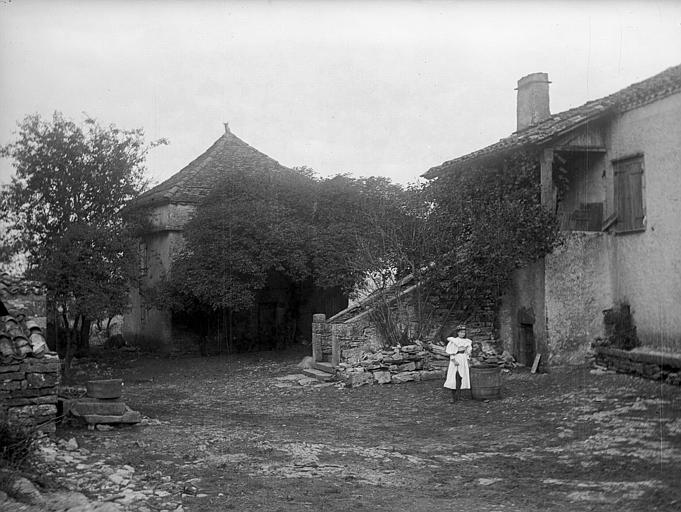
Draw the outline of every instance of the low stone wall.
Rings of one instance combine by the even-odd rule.
[[[7,362],[0,364],[0,421],[5,421],[12,425],[19,425],[37,429],[46,432],[54,432],[57,409],[57,396],[60,372],[60,360],[56,354],[48,353],[38,357],[27,357],[20,361]]]
[[[367,384],[378,384],[401,383],[413,381],[444,379],[449,360],[448,356],[439,356],[429,352],[422,344],[415,344],[405,346],[379,350],[372,352],[353,353],[352,359],[338,364],[338,377],[349,387],[355,387]]]
[[[621,373],[628,373],[654,380],[659,380],[674,385],[681,385],[681,355],[677,354],[659,352],[629,351],[607,347],[595,347],[595,362]]]

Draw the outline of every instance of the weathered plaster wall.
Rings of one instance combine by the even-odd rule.
[[[565,243],[545,258],[545,303],[547,323],[546,328],[550,362],[554,364],[578,364],[584,362],[594,338],[603,336],[603,310],[611,307],[613,303],[609,277],[608,236],[602,233],[579,231],[565,234]]]
[[[610,161],[639,153],[643,155],[644,167],[644,204],[646,215],[646,228],[643,232],[613,235],[614,239],[610,249],[613,297],[614,301],[625,301],[630,304],[639,337],[644,345],[665,350],[681,351],[681,209],[681,93],[624,113],[614,120],[609,135],[609,151],[606,169],[608,177],[608,213],[612,211],[613,197],[612,183],[613,169]]]
[[[167,204],[153,207],[149,212],[148,218],[152,225],[153,229],[160,230],[182,230],[184,226],[190,219],[195,209],[195,205],[183,204]]]
[[[152,286],[162,281],[168,274],[174,256],[184,245],[184,239],[180,230],[195,208],[188,205],[170,205],[158,206],[150,212],[150,219],[156,231],[148,232],[140,241],[140,269],[143,286]],[[169,349],[172,343],[172,316],[170,312],[158,310],[150,306],[141,294],[139,289],[133,288],[130,294],[130,309],[124,319],[123,336],[138,345]]]
[[[498,312],[499,336],[503,349],[508,351],[517,358],[519,356],[520,328],[521,309],[526,312],[525,317],[529,316],[533,317],[533,329],[536,353],[541,353],[545,358],[549,350],[546,344],[546,328],[544,302],[544,261],[542,260],[522,269],[516,270],[513,275],[509,289],[502,299]]]

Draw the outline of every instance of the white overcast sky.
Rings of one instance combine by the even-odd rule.
[[[515,130],[515,90],[517,79],[531,72],[548,72],[551,82],[551,111],[558,112],[610,93],[681,62],[681,1],[503,2],[416,2],[400,1],[364,2],[96,1],[89,2],[0,0],[0,145],[10,141],[17,122],[30,112],[49,117],[55,109],[80,122],[87,115],[123,128],[145,128],[148,140],[165,137],[171,144],[154,149],[148,161],[149,178],[158,183],[179,170],[221,136],[225,120],[237,136],[287,166],[308,165],[325,176],[347,171],[357,175],[386,175],[404,184],[437,164],[495,142]],[[0,161],[0,182],[7,182],[12,169],[7,161]]]

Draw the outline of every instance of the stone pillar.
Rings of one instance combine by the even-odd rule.
[[[319,362],[322,361],[322,339],[326,330],[326,318],[325,314],[313,314],[312,331],[312,357],[315,362]]]
[[[331,334],[332,354],[331,362],[333,367],[337,367],[340,361],[340,341],[338,336],[332,330]]]

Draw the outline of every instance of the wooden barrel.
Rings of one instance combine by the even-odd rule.
[[[501,375],[499,366],[486,365],[470,366],[471,392],[472,399],[481,400],[496,399],[501,398]]]

